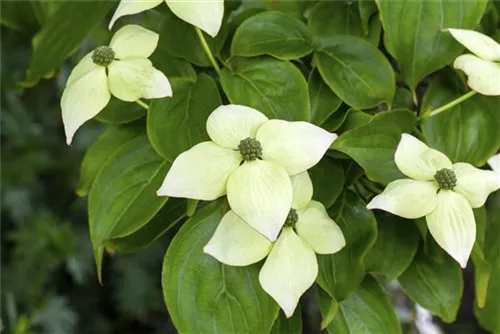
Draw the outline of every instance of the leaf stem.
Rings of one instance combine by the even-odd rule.
[[[144,102],[140,100],[136,100],[135,102],[146,110],[149,110],[149,106]]]
[[[214,57],[209,47],[203,34],[199,28],[195,26],[195,29],[200,40],[201,44],[205,51],[212,65],[216,71],[219,76],[221,71],[221,70]]]
[[[432,111],[428,112],[425,113],[420,116],[420,120],[425,120],[429,118],[439,114],[451,108],[468,99],[478,93],[477,92],[472,90],[450,102]]]

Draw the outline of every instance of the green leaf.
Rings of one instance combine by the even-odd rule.
[[[390,214],[385,213],[377,215],[378,229],[377,239],[374,246],[370,250],[365,261],[365,265],[368,271],[384,274],[388,280],[394,280],[406,270],[413,259],[418,248],[420,239],[418,230],[412,221],[401,218]]]
[[[250,57],[264,55],[268,55],[285,60],[296,59],[301,58],[312,52],[312,42],[311,37],[306,25],[301,21],[289,15],[279,12],[270,11],[258,14],[247,19],[239,26],[234,35],[231,46],[231,54],[234,56],[241,56]]]
[[[253,59],[240,59],[237,65],[231,70],[224,68],[221,73],[221,84],[231,103],[245,105],[256,109],[260,111],[270,118],[275,118],[298,121],[300,120],[309,121],[311,117],[307,82],[298,68],[288,62],[270,58],[255,58]]]
[[[500,97],[492,97],[476,94],[475,96],[442,113],[432,117],[422,123],[422,129],[429,145],[445,154],[454,162],[467,162],[479,167],[485,164],[488,159],[500,149],[500,119],[499,115],[500,105]],[[449,70],[444,70],[435,77],[425,95],[422,105],[422,109],[424,113],[443,105],[466,93],[468,89],[457,74]]]
[[[170,81],[175,78],[188,79],[196,82],[196,72],[193,67],[190,63],[183,59],[174,57],[170,55],[163,44],[159,44],[155,51],[149,58],[156,68],[164,73]]]
[[[373,245],[375,241],[377,233],[376,221],[371,211],[366,210],[365,205],[359,197],[351,192],[345,192],[343,198],[336,203],[329,211],[330,214],[341,229],[346,240],[346,245],[342,250],[337,253],[329,255],[317,255],[319,267],[319,272],[317,280],[318,284],[332,297],[339,301],[347,299],[355,292],[365,276],[366,272],[363,261],[368,251]]]
[[[366,16],[374,13],[363,12],[364,18],[361,17],[361,12],[357,2],[367,2],[363,0],[361,1],[320,1],[312,9],[308,22],[309,28],[315,40],[320,43],[326,41],[336,38],[340,35],[349,35],[365,39],[369,41],[376,47],[379,42],[381,27],[380,21],[377,19],[370,21]]]
[[[315,54],[315,60],[322,77],[331,89],[348,105],[357,109],[367,109],[375,107],[382,103],[390,103],[393,99],[395,92],[395,81],[394,72],[389,62],[379,50],[368,42],[360,38],[349,36],[336,36],[319,47]]]
[[[46,76],[59,67],[62,61],[76,51],[81,44],[90,34],[103,20],[114,5],[114,2],[103,1],[81,2],[70,1],[62,4],[60,6],[47,23],[37,34],[33,40],[33,50],[31,62],[27,71],[26,80],[18,84],[23,87],[31,87],[37,84],[40,79]]]
[[[178,223],[186,217],[186,200],[177,198],[169,198],[165,205],[161,209],[148,223],[137,231],[128,236],[109,240],[106,244],[107,248],[115,251],[131,253],[135,253],[149,246]]]
[[[339,130],[347,119],[352,111],[356,109],[349,108],[347,105],[344,104],[324,122],[321,126],[328,131],[333,132]]]
[[[365,0],[361,1],[357,1],[358,6],[360,14],[362,26],[364,31],[365,35],[368,35],[369,31],[369,24],[370,20],[378,10],[377,6],[374,0]]]
[[[447,255],[443,264],[435,261],[424,253],[421,248],[408,268],[398,279],[401,286],[407,295],[414,301],[434,314],[440,317],[444,321],[448,323],[455,320],[460,303],[463,290],[463,283],[461,271],[458,263]]]
[[[138,126],[134,125],[125,127],[109,126],[87,150],[83,159],[80,172],[80,177],[76,193],[80,196],[86,196],[90,190],[93,183],[98,173],[105,162],[112,158],[117,151],[130,140],[139,135],[141,127]]]
[[[184,79],[176,79],[172,80],[173,94],[172,98],[154,100],[151,104],[149,109],[147,121],[147,132],[152,145],[159,154],[171,162],[181,153],[189,149],[196,144],[209,139],[206,129],[206,122],[208,117],[221,103],[221,101],[217,87],[214,81],[207,74],[201,74],[195,82]]]
[[[10,1],[5,1],[1,3],[0,20],[0,24],[9,28],[19,30],[25,32],[32,33],[36,31],[39,26],[31,3],[27,1],[18,2]]]
[[[165,18],[160,29],[160,37],[158,45],[165,51],[174,57],[185,59],[189,62],[202,67],[211,67],[211,63],[202,46],[194,26],[180,19],[169,10],[165,14]],[[218,55],[224,43],[227,33],[227,29],[223,25],[216,38],[213,38],[204,33],[203,34],[211,51],[214,55]]]
[[[134,121],[143,117],[146,115],[146,110],[141,106],[134,102],[126,102],[112,96],[108,104],[95,118],[99,121],[109,124],[122,124]]]
[[[283,312],[280,311],[278,317],[275,321],[270,333],[273,334],[303,334],[302,323],[302,313],[300,307],[296,309],[291,318],[286,318]]]
[[[223,207],[221,200],[212,203],[197,212],[195,216],[186,222],[177,234],[169,247],[163,264],[162,279],[163,292],[168,311],[178,331],[184,333],[268,333],[272,326],[278,314],[278,305],[262,289],[258,281],[259,270],[260,266],[256,264],[244,267],[237,267],[225,266],[210,256],[203,253],[203,248],[214,232],[223,215]]]
[[[465,49],[448,34],[441,29],[451,28],[474,29],[478,24],[487,4],[487,0],[469,1],[456,0],[436,1],[417,0],[413,1],[376,0],[384,29],[384,39],[385,45],[390,54],[397,60],[402,76],[413,93],[417,85],[425,76],[451,63]]]
[[[339,308],[339,304],[335,299],[328,295],[325,291],[320,288],[317,288],[318,297],[321,315],[322,316],[321,325],[320,325],[322,330],[328,327],[332,322],[334,320]]]
[[[488,223],[486,228],[484,248],[484,257],[491,265],[491,274],[488,286],[486,303],[482,309],[475,303],[474,312],[481,326],[490,331],[496,333],[500,332],[500,303],[500,298],[497,297],[500,295],[500,243],[498,237],[500,234],[500,190],[489,196],[488,203]]]
[[[415,106],[412,95],[411,91],[409,89],[402,87],[397,87],[396,89],[396,93],[392,102],[392,108],[395,109],[402,109],[415,110]]]
[[[318,71],[315,69],[310,73],[308,82],[309,88],[309,94],[311,106],[311,123],[318,125],[322,125],[333,114],[338,110],[342,102],[338,96],[330,89],[322,79]]]
[[[342,167],[339,163],[332,159],[325,156],[319,163],[311,168],[309,172],[313,185],[314,193],[312,198],[320,202],[327,208],[332,206],[340,195],[343,189],[344,183],[344,172]]]
[[[170,164],[158,156],[148,141],[147,136],[143,135],[130,140],[118,150],[114,156],[103,165],[92,186],[89,196],[88,203],[89,226],[100,281],[103,250],[108,240],[127,236],[138,230],[149,222],[162,207],[169,198],[156,196],[156,192],[164,179]]]
[[[474,245],[471,256],[472,260],[474,264],[474,276],[475,286],[474,284],[475,291],[476,303],[479,308],[483,308],[486,304],[488,287],[491,276],[491,265],[485,260],[484,253],[477,241]]]
[[[368,177],[372,180],[383,184],[387,184],[395,179],[402,178],[403,174],[399,171],[394,161],[394,154],[402,133],[411,133],[417,121],[415,114],[407,110],[399,110],[397,111],[383,112],[376,115],[366,124],[345,132],[334,141],[332,147],[337,150],[347,154],[363,167]]]
[[[401,327],[393,306],[389,298],[376,279],[368,275],[361,284],[358,291],[348,299],[343,301],[339,305],[338,312],[333,320],[327,328],[329,333],[342,334],[361,334],[384,333],[389,333],[393,334],[402,333]]]

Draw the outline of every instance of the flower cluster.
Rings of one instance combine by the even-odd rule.
[[[377,196],[366,206],[370,209],[381,209],[405,218],[414,219],[425,216],[429,232],[443,249],[464,268],[468,262],[476,237],[476,227],[474,215],[472,209],[481,207],[485,202],[489,194],[500,189],[500,174],[490,171],[478,169],[467,163],[452,163],[447,156],[436,150],[430,148],[416,138],[407,134],[403,134],[395,154],[395,162],[401,172],[410,178],[392,181],[381,194]]]
[[[247,266],[268,257],[258,277],[262,286],[279,304],[287,316],[292,316],[300,297],[315,281],[318,271],[315,254],[334,254],[346,244],[341,230],[329,216],[321,203],[312,200],[313,188],[307,170],[318,162],[335,139],[335,135],[307,122],[291,122],[280,120],[271,120],[255,109],[238,105],[225,105],[217,108],[208,118],[206,128],[212,141],[203,142],[176,157],[157,195],[205,200],[213,200],[227,194],[231,210],[226,213],[212,238],[203,250],[224,264],[235,266]]]

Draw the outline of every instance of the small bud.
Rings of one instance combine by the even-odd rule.
[[[260,142],[255,139],[248,137],[248,138],[241,140],[239,146],[238,144],[238,149],[244,160],[248,161],[252,161],[262,157],[262,148]]]
[[[102,66],[107,66],[113,61],[115,56],[115,52],[108,46],[98,46],[94,51],[92,55],[92,59],[95,64]]]
[[[437,171],[434,177],[438,183],[441,189],[448,190],[452,190],[456,185],[457,179],[455,174],[453,170],[447,168],[443,168],[443,169]]]
[[[297,222],[299,217],[295,209],[293,208],[291,208],[289,212],[286,220],[284,225],[287,226],[291,227],[295,227],[295,225]]]

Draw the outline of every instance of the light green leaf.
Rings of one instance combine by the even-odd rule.
[[[475,296],[476,303],[479,308],[483,308],[486,303],[488,295],[487,296],[489,282],[491,277],[491,265],[486,260],[483,252],[478,242],[476,242],[472,251],[471,256],[472,260],[474,264]]]
[[[386,48],[397,61],[403,78],[413,93],[417,85],[425,76],[449,64],[463,51],[463,47],[453,39],[450,34],[442,31],[442,29],[451,28],[474,29],[478,24],[487,4],[486,0],[469,1],[453,0],[428,1],[424,0],[407,1],[385,0],[376,0],[384,29],[384,39]]]
[[[309,94],[311,105],[311,122],[317,125],[323,124],[333,114],[338,110],[342,102],[338,96],[328,87],[321,77],[318,71],[315,69],[310,73],[308,82],[309,88]]]
[[[127,236],[138,230],[149,222],[162,207],[169,198],[156,196],[156,191],[160,186],[169,168],[169,164],[156,154],[145,135],[130,140],[118,150],[114,156],[103,165],[92,186],[89,196],[88,203],[89,225],[92,243],[98,271],[99,279],[101,274],[102,258],[104,248],[108,240]]]
[[[312,42],[311,37],[306,25],[301,21],[289,15],[279,12],[270,11],[261,13],[251,17],[243,22],[236,31],[233,38],[231,46],[231,54],[234,56],[241,56],[250,57],[262,55],[270,55],[279,59],[287,60],[301,58],[312,52]]]
[[[333,143],[332,147],[337,150],[347,154],[365,169],[366,174],[371,180],[386,184],[396,179],[402,178],[403,174],[399,171],[394,161],[394,154],[402,133],[411,133],[413,128],[417,121],[415,114],[407,110],[400,110],[396,111],[383,112],[376,115],[367,123],[351,130],[345,132]]]
[[[208,205],[196,213],[194,217],[184,224],[173,240],[169,247],[163,264],[162,279],[163,293],[169,313],[178,331],[184,333],[265,333],[269,332],[278,314],[278,306],[261,288],[258,280],[259,264],[243,267],[232,267],[221,264],[216,260],[208,255],[203,253],[202,249],[214,232],[223,215],[222,201],[219,200]]]
[[[361,334],[384,333],[390,333],[392,334],[403,333],[397,317],[392,303],[387,295],[375,278],[367,276],[361,284],[358,291],[348,299],[341,302],[339,305],[338,311],[334,319],[327,328],[329,333],[336,334]]]
[[[317,255],[319,267],[319,274],[317,280],[318,284],[332,297],[339,301],[347,299],[357,290],[359,285],[365,276],[366,272],[363,262],[368,251],[373,245],[375,241],[377,233],[376,221],[373,213],[365,208],[365,203],[352,192],[345,192],[343,198],[338,200],[335,206],[330,209],[329,213],[341,229],[346,240],[346,245],[340,252],[330,255]]]
[[[364,0],[362,1],[357,1],[358,6],[360,14],[362,26],[364,31],[365,35],[368,35],[369,31],[369,23],[374,14],[378,12],[378,9],[376,4],[374,0]],[[378,17],[377,20],[379,20]]]
[[[117,151],[130,140],[139,135],[140,133],[140,127],[135,124],[134,125],[121,127],[115,126],[109,126],[87,150],[83,159],[80,172],[80,177],[76,192],[80,196],[86,196],[90,190],[93,183],[98,173],[105,162],[112,158]]]
[[[184,79],[176,79],[172,80],[173,92],[172,98],[154,100],[151,104],[148,112],[147,127],[148,135],[152,145],[159,154],[171,162],[181,153],[189,149],[195,145],[203,141],[210,140],[206,131],[206,122],[208,117],[221,103],[216,83],[207,75],[201,74],[195,82]]]
[[[394,280],[403,272],[407,269],[414,257],[419,245],[419,233],[413,222],[387,213],[377,214],[378,230],[377,239],[374,246],[370,250],[365,260],[365,265],[368,271],[384,274],[390,280]]]
[[[316,52],[314,58],[322,77],[332,90],[348,105],[357,109],[367,109],[375,107],[382,103],[390,103],[393,99],[395,92],[395,81],[394,72],[389,62],[379,50],[368,42],[358,37],[346,36],[337,36],[323,43]]]
[[[422,125],[423,132],[430,147],[434,148],[444,153],[454,162],[467,162],[478,167],[483,166],[489,158],[500,149],[500,101],[500,97],[490,97],[477,94],[471,98],[444,112],[428,119]],[[423,112],[438,108],[464,94],[468,89],[466,85],[457,74],[449,70],[442,70],[433,80],[424,97],[422,108]]]
[[[445,255],[443,263],[437,262],[424,253],[421,249],[405,272],[399,276],[398,280],[406,294],[415,302],[419,304],[448,323],[454,321],[456,317],[463,291],[463,284],[462,275],[459,264],[450,257]]]
[[[299,69],[292,64],[286,61],[282,61],[270,58],[256,58],[252,59],[239,59],[232,71],[226,68],[221,71],[221,84],[231,103],[245,105],[256,109],[260,111],[270,118],[277,118],[287,120],[303,120],[308,121],[311,119],[310,110],[310,106],[307,83]]]

